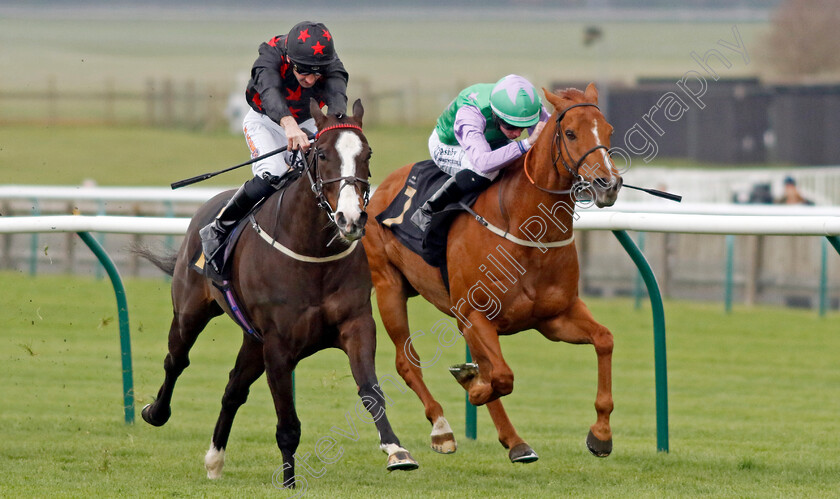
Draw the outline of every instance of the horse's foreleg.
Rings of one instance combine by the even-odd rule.
[[[281,482],[275,471],[274,485],[289,488],[295,488],[298,484],[305,489],[307,484],[304,477],[295,475],[295,453],[300,442],[301,426],[294,406],[292,373],[294,368],[294,360],[283,346],[275,339],[275,335],[266,335],[266,342],[263,350],[265,370],[268,384],[273,398],[278,421],[276,429],[276,440],[284,461],[283,468],[283,477]],[[301,477],[303,484],[297,483]]]
[[[499,440],[503,447],[509,450],[509,457],[512,463],[529,463],[538,460],[538,456],[534,450],[519,436],[511,422],[504,408],[501,400],[497,399],[486,404],[486,407],[497,430]]]
[[[397,371],[406,383],[416,394],[423,404],[426,417],[432,425],[431,448],[437,452],[447,454],[455,452],[458,447],[451,428],[444,416],[443,409],[430,392],[423,379],[420,357],[411,343],[405,294],[402,290],[402,281],[396,278],[386,279],[376,273],[374,280],[377,284],[377,302],[383,324],[395,346],[396,354],[395,363]]]
[[[224,455],[234,418],[239,408],[246,402],[250,387],[264,372],[264,363],[262,349],[262,344],[250,337],[245,337],[235,364],[230,373],[229,380],[222,399],[221,410],[213,434],[210,447],[205,456],[205,466],[208,478],[216,479],[221,477],[224,464]]]
[[[478,375],[461,384],[468,390],[469,400],[473,405],[482,405],[497,399],[512,392],[514,377],[512,371],[503,358],[497,332],[492,322],[479,312],[473,312],[467,316],[472,326],[464,331],[464,335],[474,361],[478,364]]]
[[[595,404],[597,416],[596,423],[591,426],[586,442],[590,452],[599,457],[606,457],[612,452],[612,436],[610,424],[610,415],[613,409],[613,399],[611,389],[611,360],[613,348],[613,336],[607,328],[595,321],[588,309],[582,301],[578,299],[566,313],[543,323],[537,328],[544,336],[553,341],[561,341],[578,344],[592,344],[596,351],[598,362],[598,369],[597,392]]]
[[[340,333],[339,340],[342,347],[347,354],[350,362],[351,371],[359,389],[358,394],[364,407],[370,414],[380,436],[380,448],[388,454],[387,470],[413,470],[419,466],[407,450],[402,447],[390,424],[386,414],[385,395],[377,380],[374,367],[375,348],[376,343],[374,319],[369,315],[363,315],[343,323],[340,327]]]
[[[168,352],[164,360],[165,379],[159,390],[154,402],[145,406],[141,412],[142,417],[146,422],[155,426],[161,426],[167,422],[171,414],[171,399],[177,379],[190,363],[188,354],[200,333],[214,315],[208,311],[207,313],[175,314],[171,324],[168,340]]]

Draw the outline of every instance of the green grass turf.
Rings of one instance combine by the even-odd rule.
[[[689,54],[719,48],[731,58],[731,67],[720,70],[727,77],[761,74],[766,68],[759,58],[770,23],[749,23],[701,18],[642,22],[569,21],[566,9],[542,10],[524,7],[492,11],[435,9],[384,12],[343,9],[296,12],[291,20],[287,13],[261,11],[258,16],[233,9],[225,16],[207,16],[195,11],[188,16],[167,14],[165,10],[134,16],[117,11],[106,19],[78,7],[71,16],[38,8],[0,17],[1,68],[0,90],[45,89],[51,77],[60,90],[102,89],[109,80],[119,89],[143,90],[148,79],[173,78],[176,82],[193,81],[226,92],[233,89],[237,73],[247,73],[257,55],[258,45],[273,36],[285,33],[299,19],[316,17],[327,25],[336,39],[337,50],[351,76],[350,93],[356,96],[360,89],[353,87],[366,80],[375,92],[389,91],[415,85],[422,89],[444,91],[450,100],[455,87],[475,82],[492,82],[509,73],[523,74],[539,86],[555,81],[632,80],[637,77],[665,76],[678,78],[688,71],[699,69]],[[717,44],[720,39],[737,46],[734,28],[741,38],[749,60]],[[592,45],[584,45],[584,31],[593,24],[600,27],[604,37]],[[48,43],[56,49],[41,50]]]
[[[393,402],[387,413],[402,442],[422,465],[417,472],[387,474],[373,427],[356,420],[359,441],[341,440],[342,458],[324,468],[323,477],[308,480],[305,497],[680,497],[836,497],[840,481],[840,372],[836,368],[840,341],[835,313],[821,320],[813,312],[770,308],[738,308],[727,316],[719,305],[666,302],[671,453],[656,453],[653,360],[650,310],[635,310],[629,300],[588,300],[594,315],[615,334],[614,373],[614,454],[605,460],[589,456],[583,440],[594,418],[595,356],[592,347],[550,343],[532,331],[501,339],[506,358],[516,374],[516,390],[504,400],[515,426],[542,457],[536,464],[510,465],[484,409],[479,409],[477,442],[464,439],[464,393],[446,371],[446,366],[463,360],[463,343],[442,351],[441,359],[423,372],[429,385],[443,405],[461,447],[451,456],[437,455],[427,447],[429,428],[415,394],[384,385]],[[227,378],[242,336],[229,319],[219,318],[199,338],[174,396],[172,420],[163,428],[152,428],[139,418],[134,426],[123,425],[118,329],[113,292],[107,280],[0,273],[0,442],[0,497],[198,496],[217,497],[288,497],[292,494],[273,488],[271,477],[282,462],[274,440],[275,417],[264,377],[256,382],[233,427],[223,479],[207,481],[202,465]],[[355,388],[344,354],[331,349],[303,361],[296,372],[297,404],[303,432],[299,453],[314,453],[315,443],[334,426],[344,427],[356,404]],[[163,378],[162,364],[170,315],[169,285],[162,279],[126,281],[131,327],[137,409],[151,401]],[[412,330],[429,330],[442,316],[423,301],[411,300]],[[380,325],[377,369],[381,380],[395,375],[392,345]],[[430,360],[437,346],[428,334],[417,342],[421,356]]]
[[[80,185],[87,178],[105,186],[167,186],[174,181],[225,168],[249,160],[249,153],[243,137],[223,132],[215,133],[140,127],[66,126],[57,127],[33,125],[0,126],[0,182],[6,184]],[[428,157],[427,141],[432,127],[381,126],[365,128],[365,133],[373,150],[371,169],[374,184],[378,184],[392,171],[401,166]],[[197,184],[201,186],[231,186],[240,184],[251,176],[250,165]]]

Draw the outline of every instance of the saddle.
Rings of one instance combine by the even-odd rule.
[[[431,160],[425,160],[413,164],[405,184],[400,192],[385,210],[375,217],[377,221],[390,229],[402,244],[419,255],[430,265],[441,268],[445,283],[448,283],[446,272],[446,250],[449,228],[455,215],[473,204],[481,192],[468,193],[458,202],[452,203],[442,210],[434,214],[425,234],[410,220],[413,213],[423,205],[441,186],[449,177]]]
[[[263,342],[262,333],[254,328],[245,310],[239,304],[240,300],[231,283],[232,267],[232,260],[231,256],[237,242],[252,219],[254,213],[264,204],[264,200],[256,204],[252,210],[231,232],[217,252],[217,258],[221,258],[220,267],[222,273],[217,273],[212,266],[207,264],[200,244],[191,260],[193,269],[211,280],[213,285],[223,294],[225,300],[232,312],[232,317],[244,332],[254,337],[257,341]],[[209,219],[201,223],[210,223]],[[226,198],[220,206],[227,202]]]

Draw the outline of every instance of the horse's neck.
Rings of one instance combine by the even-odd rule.
[[[335,232],[328,230],[330,222],[326,212],[320,208],[308,182],[304,175],[280,192],[271,196],[257,215],[256,219],[260,226],[274,239],[298,252],[318,256],[324,253],[328,253],[327,245]]]
[[[570,188],[571,182],[568,177],[560,175],[552,163],[551,152],[536,146],[531,155],[521,157],[515,164],[509,166],[498,187],[502,190],[502,208],[506,211],[509,222],[509,230],[513,233],[534,234],[539,228],[540,222],[546,229],[540,240],[544,242],[551,242],[563,240],[571,236],[574,217],[574,203],[571,194],[554,194],[542,191],[537,186],[551,190],[566,190]],[[550,148],[551,141],[537,141],[541,146]],[[529,176],[525,171],[526,159]]]

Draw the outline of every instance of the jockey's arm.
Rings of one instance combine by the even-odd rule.
[[[464,149],[469,160],[476,170],[482,173],[489,173],[500,169],[519,157],[530,148],[530,143],[526,140],[518,142],[511,142],[497,149],[492,150],[484,135],[486,120],[477,107],[466,105],[457,111],[454,126],[454,133],[457,141]]]

